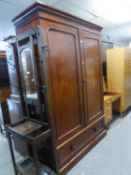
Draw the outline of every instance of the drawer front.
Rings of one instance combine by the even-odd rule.
[[[112,119],[112,106],[110,101],[106,101],[104,104],[104,109],[105,119],[104,119],[106,126]]]
[[[111,110],[112,109],[111,104],[111,102],[110,101],[106,101],[105,103],[104,101],[104,110]]]
[[[111,123],[112,117],[112,111],[105,113],[105,122],[106,126],[110,121]]]
[[[100,130],[101,131],[103,127],[103,120],[100,121],[94,124],[89,128],[85,130],[80,134],[78,135],[74,138],[65,144],[61,146],[58,150],[59,160],[60,166],[61,166],[71,159],[80,149],[92,139],[99,134]]]
[[[110,115],[106,115],[105,120],[105,125],[109,124],[111,122],[112,118],[112,116]]]
[[[112,109],[105,109],[104,111],[105,115],[112,115]]]

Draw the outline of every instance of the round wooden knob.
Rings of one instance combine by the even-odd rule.
[[[74,149],[75,151],[76,147],[75,145],[71,145],[70,147],[73,151]]]
[[[98,132],[99,130],[98,129],[94,127],[93,130],[94,132]]]

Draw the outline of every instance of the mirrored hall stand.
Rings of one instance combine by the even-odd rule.
[[[20,172],[19,173],[18,164],[16,162],[14,152],[11,136],[13,135],[22,139],[26,141],[31,146],[32,150],[33,156],[32,155],[34,161],[35,167],[35,174],[38,175],[40,174],[40,164],[38,159],[37,148],[38,144],[42,141],[48,138],[49,138],[51,130],[50,130],[46,124],[42,123],[32,119],[28,118],[24,118],[22,121],[15,124],[10,125],[6,125],[6,132],[8,140],[11,156],[14,169],[15,173],[15,175],[19,175],[17,174],[23,175],[25,175]]]

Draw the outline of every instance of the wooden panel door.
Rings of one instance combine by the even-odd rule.
[[[102,101],[102,90],[101,77],[100,62],[99,43],[99,36],[94,34],[89,33],[85,31],[80,31],[81,52],[82,61],[83,79],[84,94],[85,100],[85,111],[87,123],[90,122],[91,122],[101,115],[103,110]]]
[[[52,108],[49,110],[53,112],[52,113],[51,115],[54,120],[56,131],[57,138],[59,143],[65,140],[73,135],[82,129],[84,122],[84,116],[82,108],[83,107],[82,102],[82,90],[81,75],[80,62],[79,51],[78,38],[78,33],[77,29],[63,25],[48,22],[46,28],[48,40],[49,52],[49,57],[48,61],[49,67],[49,73],[50,79],[48,87],[48,92],[49,90],[51,94],[49,99],[51,103],[50,104],[49,103],[50,107],[52,102]],[[45,28],[45,23],[44,26]]]

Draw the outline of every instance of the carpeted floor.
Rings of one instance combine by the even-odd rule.
[[[116,120],[111,124],[106,137],[80,161],[67,175],[131,175],[131,113],[129,113],[125,118]]]
[[[111,124],[106,137],[89,152],[74,168],[67,173],[67,175],[131,175],[131,113],[129,113],[125,118],[116,120]],[[13,168],[12,169],[11,159],[9,154],[9,150],[6,138],[0,135],[0,175],[14,175]]]

